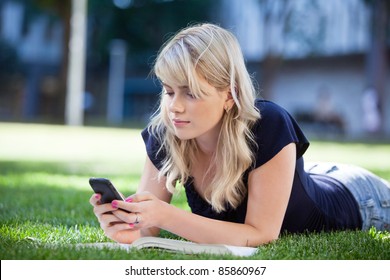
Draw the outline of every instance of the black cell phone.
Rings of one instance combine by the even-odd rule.
[[[101,202],[102,204],[106,203],[110,203],[114,200],[122,200],[124,201],[125,199],[116,189],[109,179],[103,178],[90,178],[89,181],[90,186],[91,186],[95,193],[97,193],[101,194]]]

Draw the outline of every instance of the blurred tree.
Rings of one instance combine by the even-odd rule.
[[[129,1],[129,6],[124,9],[119,8],[113,5],[113,0],[89,0],[89,25],[90,29],[89,40],[89,66],[99,68],[108,64],[108,46],[113,39],[121,39],[127,42],[129,57],[128,64],[129,70],[134,72],[145,71],[149,69],[146,63],[156,52],[162,44],[166,35],[175,32],[191,23],[210,20],[210,12],[216,2],[207,0],[178,0],[174,1],[152,0],[137,0]]]
[[[297,5],[297,1],[283,0],[276,1],[274,0],[258,0],[260,9],[261,9],[264,17],[264,23],[265,29],[263,42],[266,46],[266,50],[261,67],[261,74],[262,96],[271,100],[271,89],[278,71],[284,60],[284,45],[289,41],[293,41],[299,45],[300,51],[309,56],[315,56],[323,53],[323,40],[325,32],[325,16],[319,4],[319,0],[301,0],[300,4],[305,9],[299,9],[299,5]],[[312,25],[307,25],[309,17],[311,23],[316,22]],[[272,33],[267,31],[272,29]]]
[[[20,62],[16,51],[14,47],[4,40],[0,38],[0,83],[3,85],[8,80],[10,76],[17,74],[21,69],[20,68]]]
[[[129,5],[118,6],[118,0],[88,0],[88,33],[87,68],[92,71],[106,71],[108,64],[110,42],[114,39],[121,39],[127,41],[129,57],[128,69],[133,74],[148,71],[149,67],[146,62],[157,52],[167,34],[174,32],[192,22],[205,21],[209,19],[209,13],[214,1],[204,0],[137,0],[127,1]],[[62,59],[59,76],[61,88],[60,97],[60,103],[58,107],[58,114],[64,115],[64,110],[68,62],[68,46],[70,31],[71,1],[45,0],[26,0],[27,14],[32,17],[37,13],[45,11],[54,19],[62,21],[64,30],[63,38]]]
[[[1,117],[5,117],[10,118],[16,117],[16,118],[20,117],[20,102],[21,98],[20,94],[21,84],[20,73],[22,70],[18,55],[13,45],[6,41],[0,38],[0,113]]]
[[[283,38],[289,33],[292,33],[290,22],[295,12],[291,3],[287,0],[281,0],[277,2],[272,0],[258,0],[260,4],[260,8],[263,10],[264,16],[264,25],[266,30],[272,26],[278,26],[278,35]],[[272,99],[271,88],[280,67],[283,61],[283,56],[281,50],[272,45],[272,37],[276,35],[271,32],[264,32],[264,44],[268,44],[266,52],[262,62],[260,72],[262,73],[261,77],[262,97],[268,99]],[[296,32],[296,36],[303,36],[301,32]],[[298,14],[297,18],[299,18]]]
[[[62,120],[64,118],[66,86],[67,79],[68,63],[68,44],[70,36],[70,28],[71,6],[71,1],[67,0],[66,1],[48,0],[26,0],[24,4],[26,5],[26,9],[27,19],[26,24],[29,24],[30,20],[34,18],[35,16],[43,13],[53,21],[59,20],[62,22],[63,30],[62,58],[59,70],[58,79],[58,88],[59,92],[57,94],[58,98],[58,102],[53,106],[57,107],[52,111],[55,111],[58,118]]]

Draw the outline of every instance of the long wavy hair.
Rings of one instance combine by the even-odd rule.
[[[214,24],[205,23],[188,27],[180,31],[163,45],[155,61],[153,71],[159,80],[164,81],[172,85],[187,85],[196,98],[202,98],[202,92],[197,78],[198,74],[218,90],[229,89],[234,102],[233,108],[224,114],[216,150],[211,163],[213,170],[213,178],[210,182],[206,182],[205,192],[203,196],[212,206],[215,211],[220,212],[225,210],[228,205],[236,209],[248,192],[243,180],[243,175],[253,162],[254,156],[251,148],[254,143],[254,137],[251,131],[251,127],[260,117],[260,112],[253,106],[256,95],[255,87],[245,65],[243,56],[238,41],[232,33]],[[182,140],[175,136],[174,129],[169,119],[169,109],[165,106],[164,89],[161,94],[161,102],[149,125],[149,132],[160,140],[161,144],[160,151],[164,151],[166,156],[159,172],[159,177],[166,176],[166,188],[171,192],[175,192],[177,183],[183,184],[191,178],[191,170],[196,158],[197,146],[195,139]]]

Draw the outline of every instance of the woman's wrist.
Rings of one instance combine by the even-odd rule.
[[[168,226],[169,228],[170,220],[172,219],[173,215],[173,211],[174,211],[176,207],[168,203],[161,201],[161,206],[159,210],[159,217],[157,220],[157,224],[156,226],[161,229],[167,229]]]

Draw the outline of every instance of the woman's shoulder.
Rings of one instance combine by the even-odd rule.
[[[276,103],[269,100],[261,99],[256,99],[255,102],[255,106],[259,111],[260,112],[261,118],[274,117],[279,116],[290,115],[287,111],[286,109]]]
[[[292,129],[299,129],[298,125],[296,121],[292,115],[284,108],[280,105],[274,102],[268,100],[260,99],[255,99],[255,106],[259,111],[260,117],[258,121],[255,126],[255,129],[266,128],[267,132],[273,131],[278,128],[283,128],[281,127]]]
[[[144,128],[141,132],[142,137],[145,144],[147,154],[150,159],[157,169],[160,169],[166,153],[164,149],[162,149],[162,142],[161,137],[163,136],[158,134],[162,132],[159,130],[153,130],[149,125],[148,127]]]
[[[253,128],[253,132],[257,144],[259,148],[257,157],[256,159],[257,165],[265,163],[267,161],[277,154],[280,150],[288,144],[293,142],[297,144],[297,158],[301,157],[307,149],[309,145],[309,141],[305,136],[295,119],[281,106],[271,101],[260,99],[256,99],[255,104],[260,113],[260,118]]]

